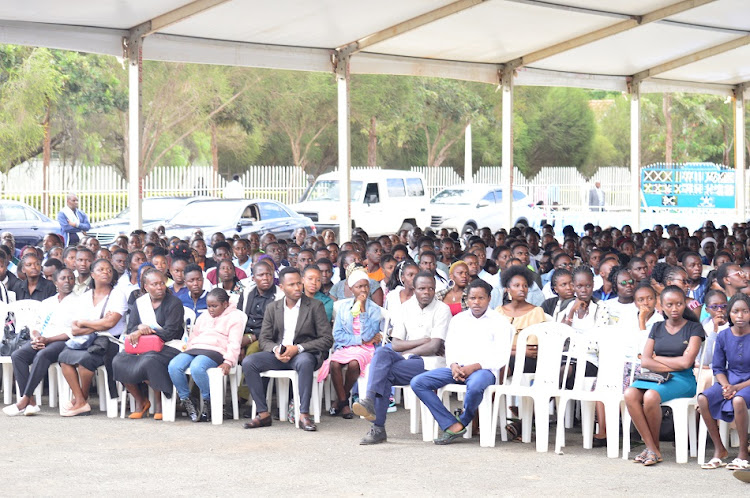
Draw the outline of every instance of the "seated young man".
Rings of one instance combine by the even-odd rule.
[[[309,414],[310,403],[313,386],[313,372],[320,367],[326,358],[333,343],[331,324],[326,315],[323,303],[316,299],[312,299],[304,295],[301,275],[298,269],[286,266],[279,274],[279,283],[285,297],[267,304],[259,339],[260,352],[246,357],[241,363],[248,388],[257,407],[257,416],[244,425],[245,430],[270,426],[273,421],[267,405],[264,384],[260,374],[269,370],[296,370],[299,377],[300,403],[300,414],[299,427],[306,431],[315,431],[316,427]]]
[[[425,372],[427,367],[442,367],[446,364],[443,355],[444,343],[451,317],[450,309],[444,302],[435,299],[435,278],[431,272],[423,271],[414,276],[414,295],[404,303],[398,315],[393,317],[394,324],[391,343],[376,350],[370,365],[368,387],[366,396],[353,404],[354,413],[374,422],[369,432],[359,443],[364,445],[381,443],[387,441],[385,423],[392,385],[408,385],[414,377]]]
[[[445,356],[448,367],[428,371],[417,376],[411,382],[411,389],[428,408],[444,433],[433,442],[439,445],[450,444],[462,436],[473,419],[487,387],[496,383],[500,369],[506,365],[510,352],[511,339],[515,331],[508,321],[495,310],[488,309],[492,287],[480,278],[469,284],[467,298],[469,309],[454,316],[449,325],[445,343]],[[456,418],[444,406],[434,391],[451,383],[465,384],[467,389],[464,401],[464,410],[460,418]]]

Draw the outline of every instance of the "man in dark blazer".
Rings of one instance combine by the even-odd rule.
[[[270,370],[296,370],[299,377],[300,403],[300,414],[299,427],[306,431],[315,431],[316,427],[311,418],[309,408],[313,384],[313,372],[319,368],[327,357],[333,342],[332,330],[322,302],[304,295],[301,274],[297,268],[288,267],[281,270],[279,277],[279,283],[285,298],[267,304],[259,337],[260,352],[250,355],[243,360],[242,365],[247,385],[257,408],[257,416],[243,426],[247,429],[270,426],[273,421],[266,402],[266,395],[260,373]]]

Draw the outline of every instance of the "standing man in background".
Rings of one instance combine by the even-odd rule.
[[[80,241],[79,233],[84,233],[90,229],[90,224],[88,216],[78,208],[79,204],[79,200],[76,194],[72,193],[67,196],[66,205],[57,215],[57,220],[60,225],[63,234],[65,245],[78,245]]]
[[[223,197],[226,199],[242,199],[245,195],[244,188],[239,181],[240,177],[236,174],[232,176],[232,181],[228,182],[224,188]]]
[[[603,211],[605,203],[605,196],[603,191],[601,188],[601,183],[596,180],[594,188],[590,189],[589,194],[589,206],[591,211]]]

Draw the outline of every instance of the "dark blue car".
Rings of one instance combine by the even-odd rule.
[[[40,246],[43,238],[46,234],[51,233],[61,234],[60,225],[30,206],[21,202],[9,200],[0,200],[0,232],[8,232],[12,233],[15,239],[17,248],[20,248],[26,245]]]

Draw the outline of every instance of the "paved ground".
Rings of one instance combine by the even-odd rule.
[[[478,438],[444,447],[422,442],[421,436],[409,434],[407,412],[402,409],[388,418],[389,443],[370,447],[359,447],[358,442],[369,426],[363,419],[346,420],[324,416],[317,433],[304,433],[287,422],[275,421],[273,427],[249,431],[241,428],[242,421],[230,421],[221,426],[193,424],[183,419],[173,423],[111,419],[99,412],[89,417],[62,419],[55,410],[45,408],[39,416],[10,418],[0,415],[0,469],[4,496],[37,495],[75,495],[97,496],[116,493],[127,496],[160,494],[168,496],[246,494],[289,496],[310,495],[511,496],[523,494],[579,496],[584,494],[618,496],[636,494],[678,496],[707,495],[748,496],[750,485],[739,482],[726,470],[700,470],[694,459],[684,465],[674,464],[674,450],[670,443],[663,445],[664,463],[648,468],[620,459],[606,459],[606,449],[582,450],[580,434],[570,430],[565,455],[535,452],[533,445],[499,442],[497,448],[480,448]],[[15,487],[17,482],[33,488]]]

